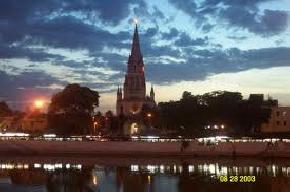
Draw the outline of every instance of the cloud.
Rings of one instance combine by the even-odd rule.
[[[287,29],[288,25],[288,13],[285,11],[264,10],[263,14],[258,14],[257,12],[253,12],[247,9],[240,7],[231,7],[220,11],[220,13],[219,13],[229,24],[231,26],[242,28],[259,35],[264,36],[270,36],[282,33],[283,32]]]
[[[170,28],[169,32],[167,32],[161,33],[162,38],[166,40],[170,40],[175,38],[179,35],[179,31],[175,28]]]
[[[14,47],[3,44],[1,45],[0,46],[0,59],[4,59],[21,58],[26,58],[30,60],[31,61],[36,61],[40,62],[52,60],[60,60],[64,59],[64,57],[60,55],[56,54],[52,54],[48,53],[43,49],[35,49],[20,47]]]
[[[173,63],[169,65],[165,65],[161,62],[157,61],[146,66],[146,70],[147,74],[149,80],[157,84],[161,84],[168,83],[177,82],[185,80],[189,81],[198,80],[203,80],[208,76],[212,74],[235,72],[243,71],[255,68],[259,69],[263,69],[275,67],[290,66],[290,48],[282,47],[276,48],[270,48],[258,49],[243,51],[239,49],[235,48],[224,50],[192,50],[185,62],[179,62]]]
[[[226,37],[233,40],[239,40],[237,41],[241,40],[244,40],[248,38],[247,36],[234,36],[230,35]]]
[[[188,0],[177,0],[179,1],[173,0],[169,0],[170,3],[174,5],[177,9],[179,9],[183,11],[187,14],[193,17],[196,16],[196,10],[198,7],[196,3],[194,2],[196,1]]]
[[[1,92],[0,96],[11,100],[32,92],[49,95],[58,89],[49,87],[54,84],[66,85],[63,78],[83,84],[99,91],[112,91],[123,81],[131,45],[133,30],[129,31],[126,21],[132,16],[137,16],[142,20],[139,32],[141,47],[145,62],[146,78],[158,84],[171,83],[186,80],[202,80],[212,74],[241,71],[256,68],[260,69],[283,66],[289,66],[290,55],[289,48],[283,47],[249,50],[242,50],[238,48],[224,50],[220,44],[213,44],[212,40],[219,37],[210,33],[213,29],[217,29],[221,26],[238,31],[237,35],[226,33],[223,37],[237,41],[241,41],[249,38],[242,32],[247,31],[260,36],[266,37],[283,33],[286,29],[288,12],[281,10],[259,9],[260,5],[267,0],[209,0],[203,1],[183,0],[177,1],[169,0],[172,5],[192,18],[192,24],[198,29],[197,34],[202,34],[197,37],[189,35],[192,31],[186,30],[182,31],[179,24],[175,25],[175,20],[169,20],[171,12],[164,12],[162,5],[155,6],[143,0],[110,0],[106,1],[84,0],[52,0],[48,1],[28,0],[24,1],[12,0],[2,0],[0,4],[0,61],[5,59],[10,68],[0,72],[0,89],[8,91]],[[13,63],[14,58],[24,58],[25,66],[18,62]],[[57,77],[50,74],[57,74],[65,68],[65,76]],[[52,68],[45,67],[43,71],[39,71],[41,64],[46,64]],[[276,41],[278,47],[284,45],[288,42]],[[9,74],[12,70],[19,75]],[[23,70],[23,66],[30,67]]]
[[[179,39],[175,40],[175,45],[179,47],[197,46],[202,46],[207,45],[208,41],[208,37],[207,36],[203,38],[199,38],[193,39],[188,35],[185,33],[181,33],[178,38]]]
[[[200,27],[204,32],[208,32],[213,26],[208,20],[206,16],[209,16],[212,20],[216,20],[217,24],[224,20],[226,22],[229,28],[238,28],[245,29],[254,34],[266,37],[276,35],[286,31],[288,24],[289,12],[280,10],[271,10],[267,9],[263,10],[260,10],[259,5],[263,3],[271,1],[272,0],[209,0],[203,1],[199,4],[197,4],[191,0],[186,0],[178,1],[170,0],[171,4],[185,13],[191,17],[196,20],[196,26]],[[199,23],[203,23],[202,25]]]
[[[40,2],[37,0],[29,0],[25,1],[11,0],[2,0],[0,4],[0,10],[2,17],[1,19],[6,19],[20,22],[31,21],[31,19],[35,19],[37,17],[49,16],[51,14],[59,14],[57,15],[66,14],[73,14],[79,12],[88,19],[96,19],[104,23],[112,25],[117,25],[130,14],[130,6],[143,6],[147,4],[142,0],[121,0],[123,1],[115,0],[98,1],[90,0],[65,0],[61,1],[57,0],[44,1]]]
[[[85,23],[81,20],[71,16],[64,16],[45,22],[37,23],[32,26],[36,29],[32,29],[29,35],[32,39],[27,40],[26,43],[33,44],[37,44],[49,46],[58,48],[79,49],[98,50],[102,50],[104,46],[117,46],[121,45],[122,40],[125,40],[129,38],[129,32],[119,32],[114,34],[102,29]]]
[[[48,95],[52,94],[55,90],[47,88],[48,89],[40,88],[43,87],[48,87],[53,84],[65,84],[66,82],[61,81],[57,78],[50,75],[46,73],[41,71],[27,72],[23,72],[17,75],[13,75],[9,74],[4,71],[0,71],[0,89],[6,91],[1,91],[0,96],[2,98],[3,98],[8,101],[23,100],[29,99],[29,97],[33,94],[29,91],[34,90],[39,90],[39,95]]]

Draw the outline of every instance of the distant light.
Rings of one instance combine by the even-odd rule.
[[[56,134],[45,134],[42,136],[47,137],[51,137],[49,138],[53,137],[56,137]]]
[[[34,166],[34,168],[41,168],[41,164],[35,163]]]
[[[30,134],[22,133],[13,133],[8,132],[4,133],[0,133],[0,137],[28,137],[29,135]]]
[[[147,117],[151,117],[152,115],[153,114],[149,113],[148,112]]]
[[[221,129],[224,129],[225,127],[225,125],[223,123],[221,126]]]

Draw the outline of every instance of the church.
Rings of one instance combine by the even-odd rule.
[[[148,107],[152,108],[156,107],[155,97],[155,93],[151,85],[150,96],[146,95],[146,85],[144,65],[143,58],[141,51],[139,39],[138,27],[136,23],[132,43],[131,52],[128,58],[126,75],[125,76],[125,80],[122,87],[118,87],[117,94],[116,110],[117,116],[123,115],[122,116],[126,117],[126,120],[122,126],[123,130],[122,131],[124,135],[138,135],[143,133],[147,128],[142,121],[141,114],[142,107],[146,105]]]

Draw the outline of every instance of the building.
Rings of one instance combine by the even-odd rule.
[[[47,128],[47,116],[44,114],[27,114],[25,115],[16,115],[5,117],[0,117],[0,131],[3,132],[16,132],[35,133],[40,133],[44,132]]]
[[[267,123],[263,123],[261,127],[261,132],[264,133],[290,133],[290,107],[280,107],[276,106],[278,107],[273,107],[272,110],[271,115]]]
[[[139,39],[138,29],[137,24],[134,31],[131,52],[129,56],[127,64],[127,69],[124,82],[123,87],[118,87],[117,94],[116,111],[118,116],[123,115],[127,117],[127,119],[123,126],[123,130],[125,135],[138,134],[145,129],[144,125],[140,117],[140,113],[144,104],[151,108],[156,106],[155,98],[155,94],[151,85],[150,95],[148,97],[146,94],[146,85],[144,65],[143,58],[141,51]]]
[[[47,128],[47,116],[44,114],[31,114],[24,116],[21,121],[21,125],[23,132],[30,133],[43,133]]]

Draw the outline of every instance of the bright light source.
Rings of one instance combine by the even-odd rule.
[[[35,100],[34,103],[34,107],[37,109],[42,109],[44,106],[45,102],[42,100]]]
[[[226,126],[222,124],[221,127],[221,129],[224,129],[225,127]]]
[[[138,22],[139,22],[137,18],[135,18],[137,17],[133,18],[133,24],[138,24]]]
[[[147,117],[151,117],[152,115],[153,114],[149,113],[148,112]]]
[[[45,134],[42,136],[50,138],[56,137],[56,134]]]

